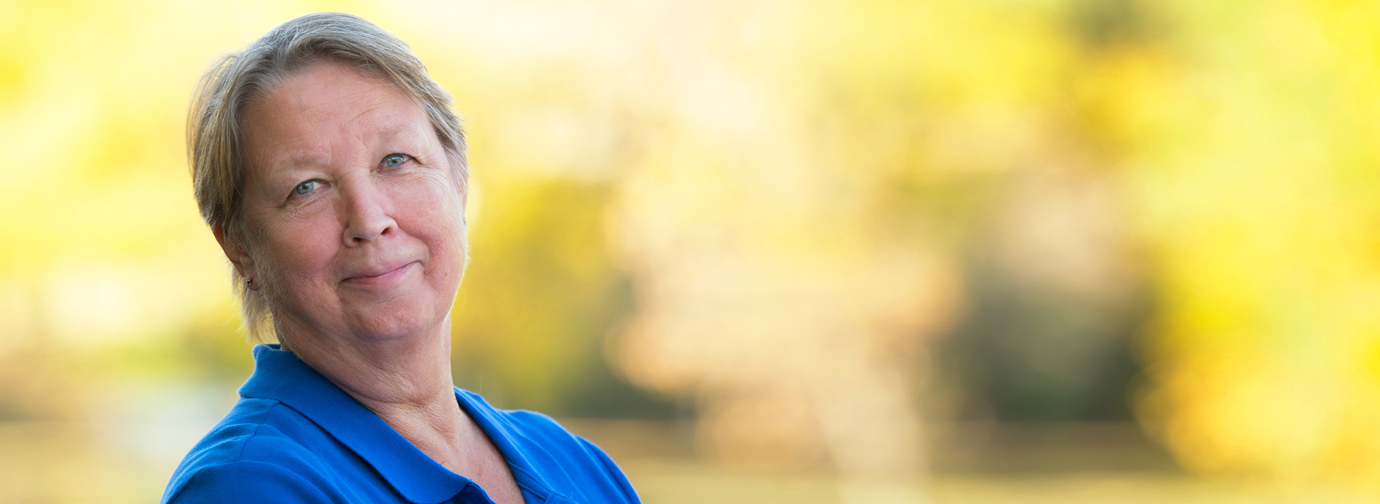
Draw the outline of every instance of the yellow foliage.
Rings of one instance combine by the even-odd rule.
[[[1254,473],[1289,479],[1375,479],[1380,470],[1380,262],[1380,6],[1362,2],[932,1],[920,2],[364,2],[348,6],[411,41],[470,121],[476,194],[471,207],[475,261],[457,310],[457,341],[520,401],[552,405],[602,359],[604,333],[626,324],[609,348],[622,373],[647,388],[697,397],[705,409],[704,445],[744,459],[739,440],[751,438],[790,457],[860,457],[847,427],[882,428],[912,442],[919,409],[910,404],[926,367],[924,347],[963,314],[961,251],[971,236],[998,228],[1016,254],[1005,259],[1031,278],[1096,293],[1124,290],[1126,271],[1143,271],[1156,291],[1154,322],[1141,337],[1146,386],[1135,393],[1139,418],[1188,468],[1209,473]],[[183,157],[183,115],[196,77],[211,58],[318,4],[271,2],[10,2],[0,3],[0,324],[0,360],[34,350],[76,353],[148,341],[232,336],[225,264],[193,208]],[[862,419],[802,399],[806,387],[872,387],[853,403],[886,419]],[[7,378],[7,395],[58,400]],[[1024,201],[997,189],[1008,183],[1040,193]],[[899,448],[894,464],[915,463]]]

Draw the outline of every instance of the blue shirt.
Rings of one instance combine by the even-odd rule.
[[[492,502],[474,481],[448,470],[423,453],[383,421],[291,353],[271,344],[254,347],[255,371],[240,389],[241,400],[189,453],[176,470],[162,498],[163,503],[482,503]],[[593,443],[574,435],[547,416],[532,412],[495,409],[477,394],[455,388],[456,401],[493,442],[504,457],[526,502],[550,504],[639,502],[635,492],[617,465]]]

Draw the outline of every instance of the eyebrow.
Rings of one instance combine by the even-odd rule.
[[[298,154],[287,159],[280,167],[280,169],[299,169],[324,164],[326,157],[315,154]]]
[[[413,125],[405,122],[401,122],[390,127],[384,128],[380,130],[375,134],[373,139],[377,141],[397,140],[400,136],[410,139],[414,137],[416,132],[413,128]]]
[[[411,140],[416,137],[417,132],[410,124],[400,123],[389,127],[382,128],[372,135],[371,141],[378,143],[393,141],[400,139]],[[279,166],[284,169],[298,169],[323,164],[328,156],[324,156],[311,152],[302,152],[288,155]]]

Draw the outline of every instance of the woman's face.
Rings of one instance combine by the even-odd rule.
[[[287,79],[246,107],[243,127],[248,163],[243,197],[248,247],[226,246],[226,252],[269,298],[276,325],[294,346],[314,341],[326,343],[341,337],[385,341],[448,325],[448,314],[463,274],[466,248],[461,184],[454,179],[450,163],[423,109],[389,82],[333,63],[317,63]]]

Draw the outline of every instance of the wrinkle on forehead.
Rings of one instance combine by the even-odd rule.
[[[328,164],[337,156],[350,154],[334,152],[342,146],[330,142],[337,135],[321,133],[329,129],[356,139],[351,145],[363,147],[416,128],[430,125],[422,108],[409,96],[389,81],[376,75],[333,62],[321,62],[301,69],[249,103],[246,109],[246,148],[251,164],[277,170]],[[414,105],[404,112],[379,115],[377,109],[392,104],[393,100],[401,100]],[[301,119],[290,121],[265,121],[267,113],[278,117],[293,116]],[[293,81],[312,78],[311,85],[287,85]]]

